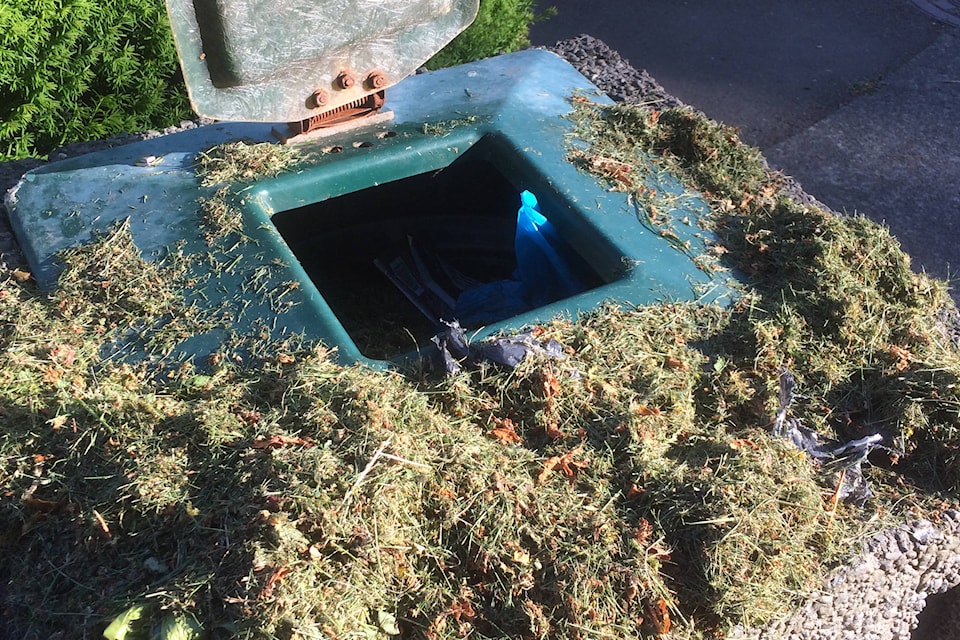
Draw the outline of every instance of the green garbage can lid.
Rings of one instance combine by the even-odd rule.
[[[167,9],[192,106],[199,115],[222,120],[274,122],[295,122],[354,103],[395,83],[408,76],[468,26],[475,18],[480,0],[167,0]]]

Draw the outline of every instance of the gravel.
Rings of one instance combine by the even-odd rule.
[[[960,543],[960,513],[951,510],[938,524],[920,520],[880,533],[863,544],[863,553],[848,565],[835,571],[825,582],[794,614],[763,629],[736,629],[729,638],[748,640],[905,640],[914,636],[919,640],[960,640]],[[560,42],[548,49],[565,58],[585,76],[615,100],[661,109],[686,105],[666,92],[646,71],[638,70],[600,40],[584,35]],[[187,121],[160,131],[118,136],[107,140],[70,145],[52,152],[48,160],[58,160],[200,126],[207,122]],[[12,235],[5,211],[0,216],[0,262],[10,267],[22,266],[23,260]],[[28,159],[0,164],[0,192],[5,192],[16,184],[24,172],[44,165],[44,160]],[[804,192],[798,184],[791,182],[787,188],[796,199],[826,208]]]
[[[865,543],[863,553],[849,564],[833,573],[819,590],[809,597],[803,606],[791,616],[764,629],[736,630],[729,638],[752,640],[895,640],[915,637],[919,640],[960,638],[960,611],[956,588],[960,582],[960,512],[949,511],[937,525],[923,519],[882,532]],[[933,602],[927,611],[928,598]]]
[[[680,100],[672,96],[651,76],[644,70],[638,70],[602,41],[589,35],[582,35],[575,38],[558,42],[555,46],[547,49],[564,58],[584,76],[614,100],[634,104],[645,104],[657,109],[685,106]]]

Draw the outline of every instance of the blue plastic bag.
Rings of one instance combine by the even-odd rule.
[[[571,266],[580,260],[569,245],[561,239],[554,226],[541,214],[536,196],[527,190],[520,193],[521,205],[518,212],[515,239],[516,268],[510,279],[493,282],[462,292],[456,301],[455,314],[463,326],[479,326],[493,323],[584,291],[587,287]]]
[[[560,237],[553,225],[541,214],[536,196],[528,191],[522,191],[521,204],[518,214],[515,248],[517,268],[513,275],[514,279],[523,283],[528,304],[533,308],[570,296],[585,290],[585,285],[574,274],[569,265],[573,257],[571,248]]]

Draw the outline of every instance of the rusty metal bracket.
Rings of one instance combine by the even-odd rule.
[[[328,128],[371,116],[377,113],[385,103],[385,91],[381,90],[354,101],[316,115],[301,121],[289,123],[287,129],[289,137],[305,134],[319,129]]]

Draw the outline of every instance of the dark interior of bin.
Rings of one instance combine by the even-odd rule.
[[[273,223],[363,355],[376,359],[388,359],[422,346],[437,332],[437,325],[422,314],[375,265],[374,261],[402,250],[412,237],[418,246],[437,254],[462,273],[485,283],[510,278],[516,266],[514,242],[522,186],[512,183],[494,166],[496,156],[491,144],[484,138],[444,169],[410,177],[273,215]],[[577,266],[578,272],[586,276],[591,288],[602,282],[585,264]]]
[[[960,636],[956,621],[960,618],[960,587],[955,587],[943,592],[927,596],[923,610],[917,616],[917,625],[910,636],[911,640],[948,640]]]

